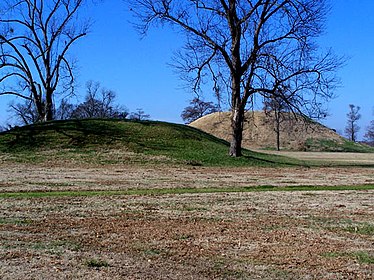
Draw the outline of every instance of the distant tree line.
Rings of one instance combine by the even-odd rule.
[[[86,94],[83,102],[76,104],[71,103],[66,99],[62,99],[59,106],[53,110],[54,119],[59,120],[76,119],[99,118],[123,119],[142,120],[146,120],[150,118],[150,115],[145,113],[144,110],[138,108],[135,112],[130,113],[126,107],[116,104],[116,93],[112,90],[101,87],[99,82],[90,81],[86,83]],[[10,106],[10,111],[16,119],[18,124],[25,125],[35,123],[40,120],[38,111],[33,102],[27,102],[12,104]]]

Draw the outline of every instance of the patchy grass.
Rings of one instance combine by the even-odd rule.
[[[374,255],[369,253],[365,251],[358,251],[354,252],[328,252],[321,255],[327,258],[334,258],[347,257],[351,259],[355,259],[357,261],[361,264],[374,264]]]
[[[374,236],[374,225],[368,223],[364,223],[362,224],[352,225],[344,227],[343,230],[344,230],[351,233],[362,234],[367,235]]]
[[[85,279],[114,279],[121,278],[144,279],[322,279],[327,277],[334,279],[368,279],[372,279],[373,263],[372,236],[365,234],[352,234],[340,229],[343,225],[363,225],[372,218],[372,209],[366,205],[373,199],[374,191],[318,192],[316,196],[305,196],[303,192],[272,192],[191,194],[177,195],[66,197],[32,198],[28,200],[1,199],[0,208],[2,217],[13,219],[24,217],[34,221],[30,225],[20,226],[5,224],[1,225],[0,279],[32,279],[53,277],[75,279],[79,274]],[[325,218],[318,222],[318,228],[310,221],[310,216]],[[330,230],[325,224],[339,230]]]
[[[88,259],[84,262],[86,266],[87,266],[91,268],[96,268],[109,267],[109,263],[107,261],[99,259],[91,258],[92,259]]]
[[[28,219],[22,219],[4,218],[0,218],[0,225],[16,225],[20,226],[24,225],[28,225],[32,223],[32,221]]]
[[[26,192],[12,192],[0,193],[0,198],[16,198],[23,199],[49,197],[58,197],[69,196],[73,197],[86,196],[100,196],[123,195],[161,195],[176,194],[211,193],[252,192],[281,191],[281,192],[298,191],[347,191],[354,190],[358,191],[367,190],[374,190],[374,185],[341,186],[288,186],[284,187],[276,186],[267,185],[263,186],[240,187],[204,188],[173,188],[151,189],[140,189],[97,191],[79,190],[81,191],[48,191]],[[186,208],[185,211],[192,211],[196,209]]]
[[[75,251],[79,251],[81,248],[80,244],[74,242],[63,240],[56,240],[54,241],[49,241],[37,242],[33,244],[32,244],[31,248],[35,250],[39,250],[47,252],[49,254],[57,255],[61,256],[66,250]]]

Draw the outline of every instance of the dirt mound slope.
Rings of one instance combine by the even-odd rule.
[[[338,146],[346,141],[345,139],[332,130],[316,122],[308,121],[301,117],[296,119],[290,115],[280,124],[280,145],[281,149],[290,150],[323,150],[321,143],[328,141],[332,145]],[[277,137],[274,118],[261,111],[246,112],[243,135],[243,147],[253,149],[276,149]],[[190,125],[228,141],[230,140],[230,112],[220,112],[207,115],[191,123]]]

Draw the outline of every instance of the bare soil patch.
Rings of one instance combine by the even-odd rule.
[[[111,196],[26,198],[20,199],[0,198],[0,279],[373,279],[374,275],[374,205],[374,191],[354,191],[282,192],[196,194],[146,196]],[[225,168],[150,166],[98,166],[88,165],[62,166],[56,165],[2,164],[0,179],[0,192],[63,190],[115,190],[134,188],[162,188],[246,186],[265,185],[337,185],[374,184],[373,168]]]

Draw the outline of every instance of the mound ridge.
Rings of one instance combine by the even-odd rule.
[[[327,150],[327,147],[322,147],[321,143],[329,142],[335,149],[339,150],[339,146],[344,144],[346,140],[331,129],[316,122],[306,120],[301,117],[296,119],[290,115],[280,124],[280,149],[301,151],[312,150]],[[243,135],[243,147],[250,149],[276,149],[276,141],[275,123],[273,119],[261,111],[246,112]],[[217,112],[205,116],[191,123],[190,126],[200,129],[217,137],[230,142],[230,112]]]

